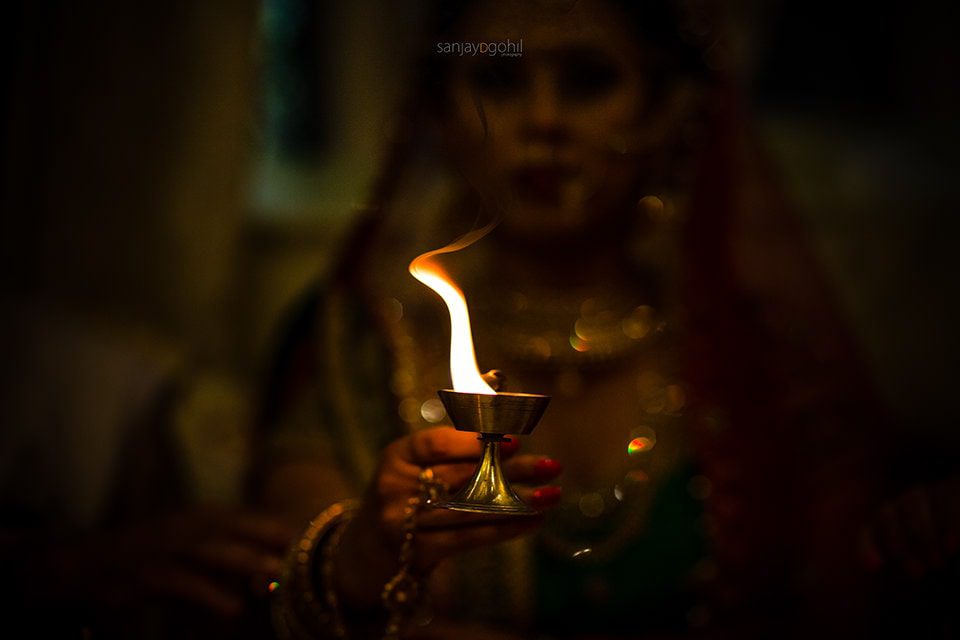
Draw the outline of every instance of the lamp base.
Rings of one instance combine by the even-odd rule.
[[[538,513],[522,501],[509,484],[503,474],[500,461],[500,447],[505,438],[502,434],[488,433],[481,433],[479,437],[484,444],[481,459],[473,475],[464,487],[452,499],[433,504],[437,507],[463,512],[499,514],[532,515]]]
[[[503,474],[500,457],[500,447],[508,434],[527,434],[531,433],[545,410],[550,398],[541,394],[499,393],[493,395],[440,390],[438,393],[455,428],[462,431],[478,432],[483,445],[482,455],[474,474],[462,489],[452,498],[434,503],[435,507],[464,512],[475,513],[522,515],[535,515],[539,512],[524,503],[517,495]]]
[[[438,508],[441,508],[456,511],[474,513],[497,514],[532,515],[539,513],[531,508],[521,501],[514,505],[501,505],[493,504],[475,503],[453,500],[433,504]]]

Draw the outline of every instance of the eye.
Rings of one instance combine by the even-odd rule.
[[[470,74],[471,84],[481,93],[495,99],[511,97],[517,95],[523,91],[527,83],[527,77],[520,63],[514,60],[493,60],[476,65]]]
[[[558,88],[561,96],[569,101],[584,102],[603,98],[615,89],[621,80],[621,71],[616,62],[600,54],[590,53],[582,53],[575,55],[564,56],[558,63]]]

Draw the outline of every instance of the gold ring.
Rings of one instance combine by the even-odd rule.
[[[446,484],[436,478],[434,471],[432,467],[424,467],[419,474],[419,483],[421,499],[427,504],[434,503],[441,499],[446,492],[448,488]]]

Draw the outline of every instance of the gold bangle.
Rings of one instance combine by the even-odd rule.
[[[345,638],[346,634],[332,582],[332,559],[346,524],[353,516],[358,507],[358,502],[351,500],[333,503],[313,519],[288,554],[281,577],[275,590],[271,608],[274,627],[279,637],[287,640],[313,639],[326,636]],[[322,593],[318,593],[316,576],[318,553],[321,560]]]
[[[285,640],[311,640],[321,637],[347,638],[347,633],[334,584],[334,562],[346,525],[359,507],[357,501],[350,500],[332,504],[313,519],[288,555],[281,578],[275,590],[272,610],[274,627],[279,637]],[[406,508],[398,572],[384,587],[381,598],[388,615],[383,640],[397,640],[407,621],[429,601],[422,576],[414,568],[414,543],[418,515],[425,506],[436,500],[446,488],[444,484],[436,480],[432,469],[426,468],[419,474],[419,494],[409,498]]]
[[[337,593],[334,587],[334,565],[335,557],[348,522],[353,516],[353,512],[349,511],[343,514],[336,523],[332,524],[332,530],[321,544],[321,561],[320,581],[323,591],[324,602],[331,617],[330,623],[335,637],[340,638],[346,638],[347,634]]]

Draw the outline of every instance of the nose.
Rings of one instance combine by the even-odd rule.
[[[554,145],[564,141],[565,137],[562,115],[562,107],[558,90],[557,80],[549,70],[540,68],[533,72],[528,91],[523,120],[523,130],[524,138],[530,142],[540,142]]]

